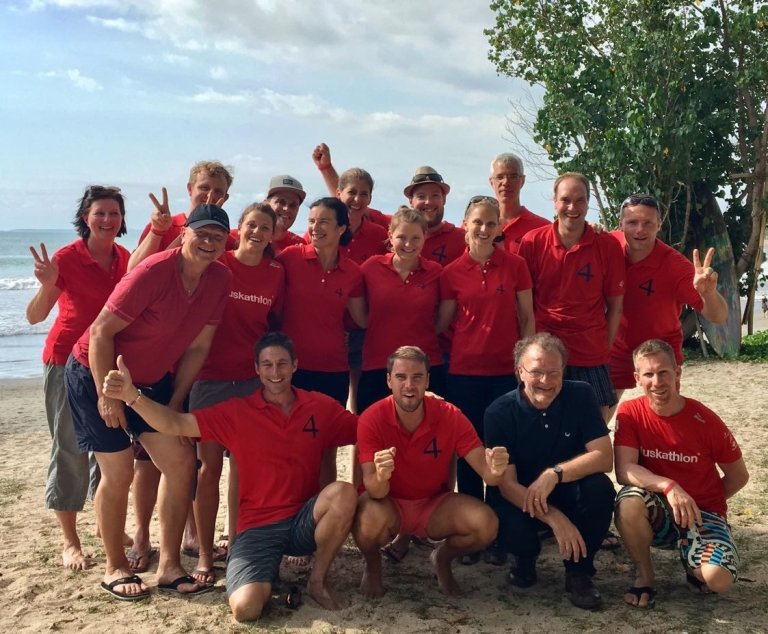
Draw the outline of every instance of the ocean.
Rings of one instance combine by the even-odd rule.
[[[26,306],[35,293],[39,285],[33,273],[33,260],[28,247],[33,246],[39,251],[40,242],[45,244],[50,255],[63,246],[75,240],[77,236],[74,227],[70,230],[26,230],[0,231],[0,379],[41,377],[43,369],[41,356],[45,337],[58,312],[56,306],[44,322],[34,325],[28,323],[25,316]],[[118,241],[127,248],[133,249],[138,238],[130,232]],[[761,287],[757,297],[756,316],[760,310],[760,298],[768,289]],[[742,298],[742,311],[745,306]]]
[[[51,257],[56,250],[78,238],[73,226],[70,230],[26,230],[0,231],[0,379],[42,377],[42,355],[45,337],[57,315],[57,307],[53,308],[48,318],[42,323],[31,325],[27,322],[25,314],[26,306],[40,286],[33,274],[34,263],[28,247],[33,245],[39,253],[39,243],[44,243]],[[129,233],[118,241],[131,250],[134,246],[137,238]]]

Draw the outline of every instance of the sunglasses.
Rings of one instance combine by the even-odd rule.
[[[498,208],[498,202],[495,197],[480,195],[471,197],[465,210],[468,210],[474,205],[481,203],[486,203]]]
[[[415,175],[412,179],[411,184],[416,184],[426,182],[430,182],[443,183],[443,179],[441,175],[436,173],[427,173]]]
[[[639,205],[652,207],[658,210],[659,206],[658,202],[653,196],[638,194],[640,195],[631,195],[624,200],[621,205],[621,210],[628,206],[634,206]]]

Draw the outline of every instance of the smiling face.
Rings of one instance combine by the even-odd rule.
[[[182,256],[195,262],[202,263],[209,263],[218,259],[224,252],[228,233],[222,227],[212,224],[193,229],[189,227],[185,227],[182,237]]]
[[[583,182],[576,178],[565,178],[559,183],[554,199],[554,205],[560,228],[566,231],[578,231],[584,228],[586,215],[588,210],[588,193]]]
[[[655,245],[656,237],[661,227],[661,221],[658,210],[654,207],[644,205],[624,206],[619,226],[625,236],[628,253],[633,261],[638,261],[650,254]]]
[[[471,251],[493,247],[494,239],[500,234],[500,229],[499,208],[490,204],[478,203],[469,209],[466,215],[464,222],[466,232],[465,236],[469,247]]]
[[[429,375],[423,362],[410,359],[394,359],[391,372],[387,374],[387,384],[392,392],[396,407],[406,413],[416,412],[421,406],[429,383]]]
[[[281,346],[269,346],[260,351],[256,366],[256,371],[262,384],[265,400],[270,400],[290,392],[292,377],[297,369],[297,361],[291,358],[290,352]]]
[[[338,249],[340,239],[346,230],[346,226],[337,224],[336,213],[331,209],[323,205],[316,205],[309,210],[308,231],[312,245],[316,249]]]
[[[123,219],[119,203],[113,199],[106,198],[96,200],[91,204],[88,210],[82,217],[90,232],[91,237],[101,240],[114,241],[121,227]]]
[[[194,182],[187,184],[188,193],[190,198],[190,211],[199,205],[207,203],[209,194],[211,198],[210,202],[216,205],[221,198],[225,202],[228,198],[228,190],[229,186],[226,178],[222,175],[216,176],[212,176],[204,171],[197,172],[197,174]]]
[[[412,191],[409,201],[411,207],[423,215],[427,221],[429,230],[439,227],[443,220],[446,197],[441,186],[436,183],[424,183],[415,187]]]
[[[521,357],[518,371],[524,384],[524,395],[533,407],[540,410],[547,409],[561,391],[563,383],[563,373],[565,369],[562,358],[559,353],[542,349],[539,345],[534,344],[529,346]]]
[[[680,385],[681,367],[673,362],[667,354],[659,353],[635,358],[635,379],[647,398],[651,407],[657,414],[664,415],[675,413],[680,409],[679,405],[682,398],[679,393]]]
[[[337,190],[336,195],[349,209],[350,228],[354,231],[360,226],[364,213],[371,201],[372,193],[369,184],[363,180],[356,180],[347,184],[343,190]]]
[[[289,230],[295,222],[301,204],[301,200],[298,194],[290,190],[278,190],[267,201],[274,211],[278,219],[278,229],[284,232]]]
[[[413,262],[417,260],[424,246],[425,234],[421,224],[404,222],[401,222],[394,230],[389,233],[391,245],[396,258],[404,262]]]
[[[262,211],[254,210],[246,215],[242,220],[238,228],[238,233],[240,238],[238,251],[243,250],[250,254],[262,254],[271,241],[273,237],[275,227],[272,217]]]

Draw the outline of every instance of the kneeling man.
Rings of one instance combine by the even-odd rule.
[[[291,388],[291,379],[298,366],[291,341],[285,334],[274,332],[265,335],[256,345],[256,369],[263,387],[249,397],[233,399],[186,415],[152,401],[132,384],[130,374],[121,357],[117,359],[118,370],[111,370],[104,381],[104,394],[124,401],[154,428],[163,433],[217,441],[230,451],[239,468],[239,509],[236,538],[230,547],[226,581],[229,604],[237,621],[257,620],[271,597],[272,585],[276,580],[282,555],[316,555],[308,583],[308,594],[324,608],[337,609],[343,606],[341,598],[328,586],[327,575],[333,559],[349,533],[357,505],[357,494],[352,484],[336,481],[319,491],[320,464],[324,451],[329,448],[355,444],[357,417],[343,409],[336,401],[320,393]]]
[[[737,442],[721,419],[698,401],[683,397],[679,392],[681,368],[676,361],[674,350],[666,342],[656,339],[641,344],[634,352],[635,379],[644,392],[643,396],[621,403],[617,412],[617,425],[614,442],[617,481],[624,486],[617,496],[615,522],[626,547],[636,566],[635,583],[626,591],[625,602],[646,609],[654,606],[655,580],[650,551],[651,546],[670,549],[677,548],[690,586],[700,592],[726,592],[737,577],[739,559],[726,518],[727,500],[747,484],[749,476]]]
[[[489,489],[487,499],[499,518],[499,543],[516,556],[516,562],[508,576],[509,583],[518,588],[529,588],[537,582],[536,564],[541,548],[539,532],[548,527],[554,533],[566,571],[566,593],[573,604],[582,609],[597,609],[603,601],[591,578],[595,573],[593,559],[610,524],[615,492],[607,474],[613,466],[611,444],[594,391],[589,384],[579,381],[563,381],[568,355],[563,343],[551,334],[542,332],[519,341],[515,347],[515,359],[519,380],[518,388],[500,397],[487,408],[484,421],[486,444],[506,446],[510,457],[510,465],[497,489]]]
[[[365,569],[360,587],[364,595],[375,597],[384,594],[380,548],[399,533],[426,537],[432,540],[444,540],[432,553],[431,558],[441,592],[451,595],[461,594],[461,590],[452,574],[451,565],[455,557],[483,550],[497,536],[497,520],[490,508],[474,498],[452,492],[449,484],[454,453],[464,458],[487,484],[497,484],[509,463],[505,448],[485,449],[468,419],[453,404],[425,394],[429,381],[429,358],[419,347],[403,346],[395,351],[387,360],[387,383],[393,395],[375,403],[361,415],[358,432],[358,443],[365,493],[360,497],[353,535],[365,559]]]

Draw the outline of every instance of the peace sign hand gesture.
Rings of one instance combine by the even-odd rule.
[[[34,274],[37,279],[43,288],[50,288],[54,286],[58,278],[59,270],[58,266],[55,261],[50,260],[44,243],[40,243],[40,247],[41,255],[38,254],[34,247],[30,246],[29,249],[35,262],[34,269]]]
[[[700,295],[704,296],[716,291],[717,287],[718,274],[711,266],[715,251],[715,248],[709,248],[702,264],[698,248],[694,249],[692,255],[694,270],[693,286]]]
[[[167,188],[162,187],[162,203],[157,198],[151,191],[148,195],[155,208],[150,218],[151,228],[152,232],[158,235],[163,235],[169,230],[172,224],[172,219],[168,201],[168,197]]]

